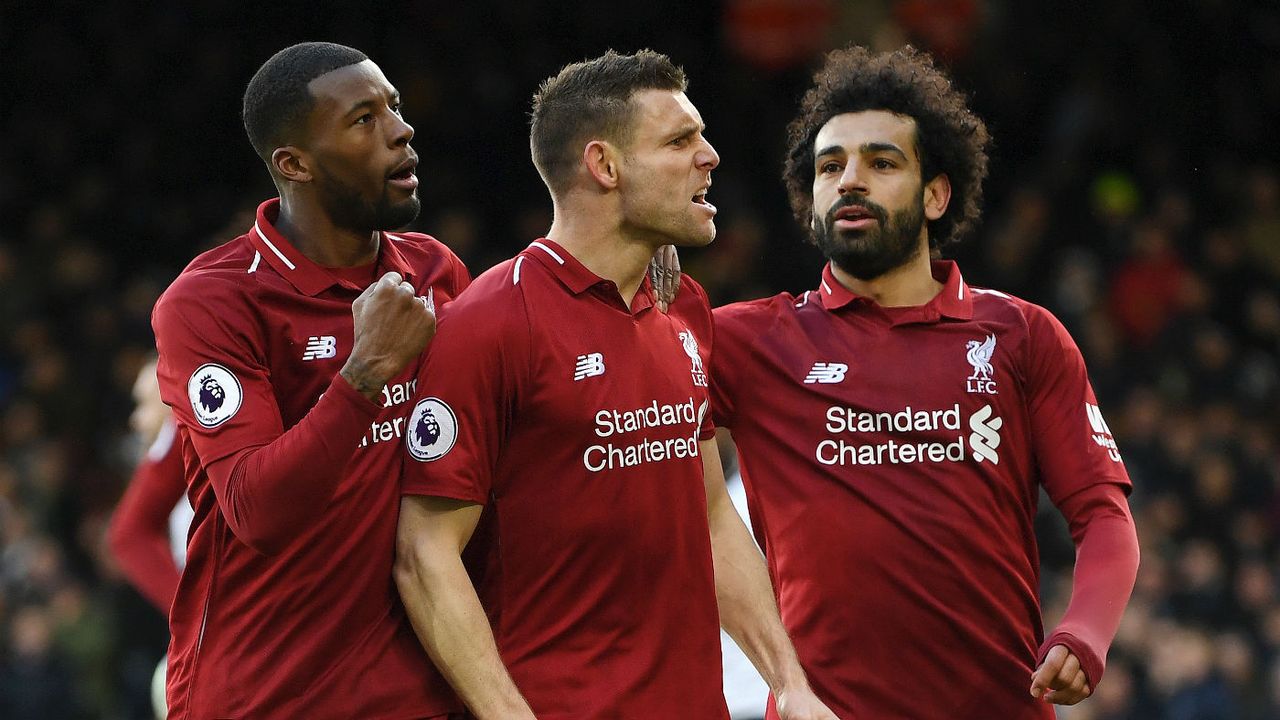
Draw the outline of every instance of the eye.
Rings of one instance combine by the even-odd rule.
[[[828,161],[823,163],[818,167],[821,174],[839,173],[843,169],[839,162],[832,161]]]
[[[683,147],[687,144],[689,140],[689,136],[680,136],[670,141],[668,144],[677,147]]]
[[[880,170],[886,170],[896,168],[896,164],[890,160],[883,158],[877,158],[872,163],[873,168]]]
[[[397,115],[401,115],[402,111],[402,102],[398,101],[391,104],[390,109]]]
[[[374,115],[371,113],[364,113],[357,118],[353,123],[359,125],[372,123],[374,119]]]

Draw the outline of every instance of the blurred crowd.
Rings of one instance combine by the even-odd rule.
[[[684,255],[685,265],[718,303],[815,286],[821,260],[789,215],[779,177],[783,130],[822,51],[851,41],[886,49],[908,41],[937,53],[989,123],[996,141],[984,224],[954,252],[968,281],[1019,295],[1055,311],[1078,341],[1135,487],[1131,500],[1143,551],[1138,584],[1096,695],[1059,715],[1070,720],[1259,720],[1280,717],[1280,338],[1280,157],[1270,124],[1280,113],[1280,7],[1269,1],[1201,0],[1019,3],[1012,0],[729,0],[697,4],[652,0],[625,9],[610,3],[376,3],[351,16],[286,3],[245,11],[213,0],[145,5],[54,2],[0,8],[0,88],[6,100],[0,131],[0,718],[149,718],[147,685],[167,640],[164,620],[121,579],[104,539],[107,521],[143,448],[127,429],[132,381],[152,350],[149,311],[160,291],[197,251],[245,231],[252,208],[272,190],[238,123],[239,93],[260,61],[290,42],[326,38],[365,49],[402,91],[420,155],[424,213],[415,226],[451,245],[477,274],[547,229],[551,209],[527,155],[527,107],[536,83],[565,63],[604,51],[652,46],[683,64],[721,160],[710,199],[721,209],[713,247]],[[1046,626],[1051,626],[1069,601],[1073,549],[1062,519],[1046,500],[1039,516]]]

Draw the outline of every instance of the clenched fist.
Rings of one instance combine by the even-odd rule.
[[[435,334],[436,319],[430,298],[416,296],[416,290],[396,272],[388,272],[364,291],[353,303],[354,339],[352,351],[340,374],[358,391],[376,402],[383,386],[420,353]]]

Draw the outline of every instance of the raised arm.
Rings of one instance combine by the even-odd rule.
[[[188,428],[227,521],[237,538],[265,555],[279,552],[322,514],[342,477],[344,467],[381,406],[377,398],[384,384],[420,353],[434,333],[435,317],[397,273],[389,273],[366,290],[353,304],[355,341],[346,365],[303,419],[284,431],[268,369],[257,358],[260,351],[219,317],[218,312],[236,312],[233,308],[210,309],[190,292],[158,303],[155,318],[162,391],[165,401]]]

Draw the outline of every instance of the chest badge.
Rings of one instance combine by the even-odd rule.
[[[992,378],[994,370],[991,360],[996,348],[996,337],[992,334],[981,341],[971,340],[966,343],[967,350],[966,359],[973,369],[972,374],[967,378],[966,387],[967,392],[971,393],[993,395],[998,394],[996,383]]]
[[[692,331],[685,329],[678,334],[684,351],[689,357],[691,361],[691,374],[695,387],[707,387],[708,383],[702,359],[699,354],[699,349],[697,341]]]

